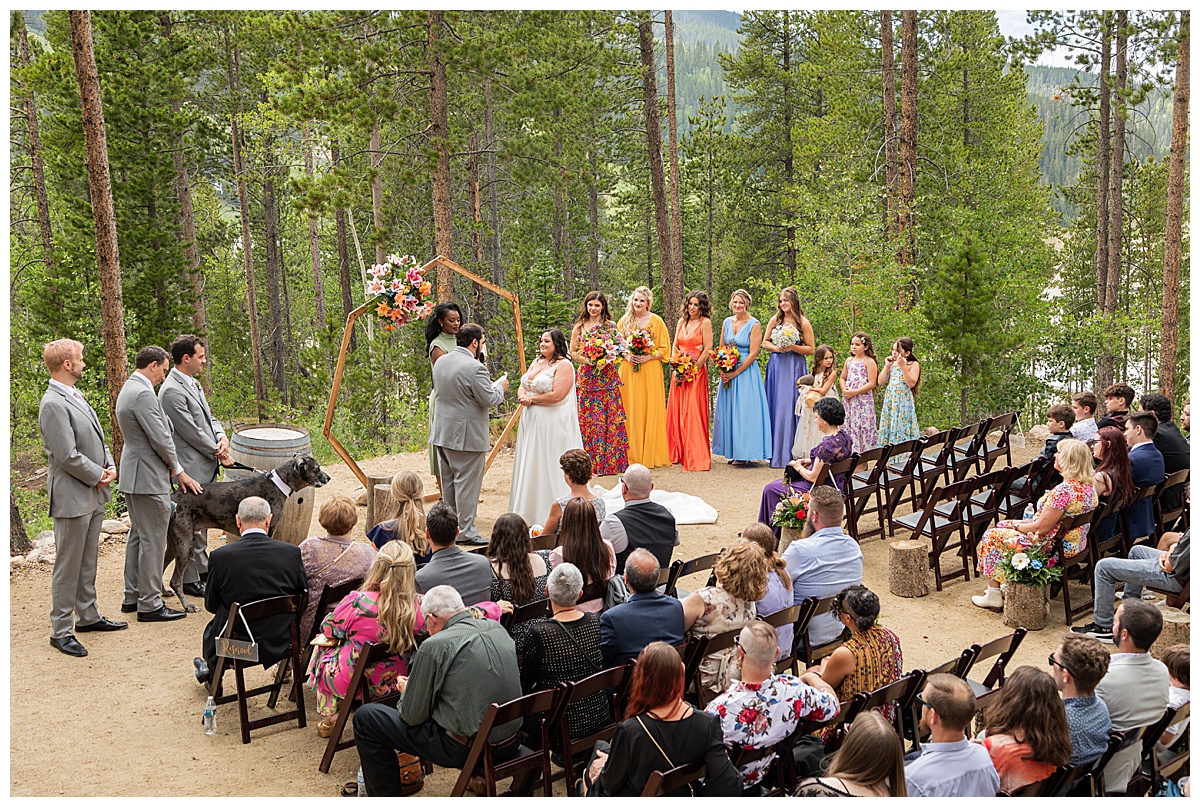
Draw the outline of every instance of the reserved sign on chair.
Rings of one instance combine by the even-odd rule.
[[[242,661],[259,662],[259,652],[257,642],[218,637],[216,641],[216,652],[218,656]]]

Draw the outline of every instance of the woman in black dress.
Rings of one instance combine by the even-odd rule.
[[[523,518],[515,513],[505,513],[496,520],[486,552],[491,563],[492,575],[490,597],[495,603],[505,599],[515,606],[521,606],[546,597],[546,582],[549,571],[548,552],[532,552],[528,528]]]

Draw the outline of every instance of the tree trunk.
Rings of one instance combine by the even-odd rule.
[[[588,190],[589,206],[588,210],[589,274],[589,291],[599,289],[599,239],[598,168],[596,149],[594,147],[589,150],[589,175]]]
[[[479,160],[477,135],[472,133],[470,141],[470,155],[468,164],[470,203],[473,227],[472,240],[474,264],[472,270],[483,273],[483,239],[481,209]],[[474,321],[481,325],[485,324],[483,287],[478,284],[472,284],[475,292]]]
[[[900,201],[897,230],[901,237],[897,261],[903,266],[912,266],[914,262],[914,216],[916,169],[917,113],[917,14],[915,10],[902,11],[901,72],[901,117],[899,133],[898,182]],[[901,306],[908,309],[912,302],[906,290],[901,294]]]
[[[266,174],[263,185],[263,208],[265,228],[265,250],[268,290],[268,312],[269,342],[271,346],[271,376],[273,385],[282,395],[286,390],[284,342],[280,280],[281,271],[279,257],[274,176],[273,158],[268,147]]]
[[[247,298],[248,320],[252,353],[251,360],[254,376],[257,414],[260,421],[263,417],[262,403],[265,396],[265,385],[262,368],[260,336],[258,326],[256,302],[256,289],[254,275],[245,159],[242,150],[239,120],[242,113],[240,82],[238,78],[240,59],[236,48],[230,48],[229,33],[227,29],[224,33],[227,60],[228,82],[236,104],[231,110],[231,134],[234,169],[237,176],[241,224],[242,248],[247,285]]]
[[[20,513],[14,491],[10,487],[10,556],[16,556],[23,555],[31,551],[32,547],[27,531]]]
[[[1111,40],[1107,11],[1103,11],[1101,30],[1101,60],[1098,79],[1099,99],[1097,150],[1097,208],[1096,237],[1097,245],[1095,259],[1097,299],[1097,310],[1101,317],[1109,313],[1106,307],[1106,296],[1108,265],[1109,201],[1110,153],[1111,91],[1108,74],[1111,61]],[[1105,351],[1103,347],[1096,361],[1096,390],[1102,390],[1113,383],[1112,366],[1106,363],[1104,356]]]
[[[783,14],[783,51],[782,55],[784,79],[783,106],[784,175],[786,188],[794,187],[794,152],[791,130],[792,117],[791,80],[791,32],[789,11],[785,10]],[[786,203],[785,246],[785,270],[790,282],[794,284],[797,266],[795,244],[795,227],[793,223],[793,209],[791,203]]]
[[[43,247],[43,260],[45,265],[47,278],[53,278],[54,251],[48,202],[41,154],[36,102],[32,89],[25,93],[25,111],[27,122],[28,145],[40,234]],[[17,11],[13,20],[18,39],[18,53],[21,66],[26,67],[30,66],[31,58],[23,12]]]
[[[663,316],[669,333],[673,333],[675,323],[679,314],[679,300],[673,300],[666,290],[675,288],[675,264],[672,247],[662,154],[662,141],[657,91],[654,42],[649,13],[643,12],[638,24],[639,44],[643,74],[643,106],[646,125],[647,141],[660,271],[663,280],[664,298]]]
[[[1112,141],[1111,182],[1108,198],[1109,206],[1108,229],[1108,263],[1106,275],[1104,311],[1111,315],[1117,311],[1122,265],[1123,211],[1123,177],[1124,145],[1127,111],[1123,96],[1127,81],[1128,11],[1117,11],[1116,81],[1114,88],[1117,104],[1113,111],[1114,124]],[[1102,343],[1101,374],[1106,380],[1106,386],[1113,382],[1116,346],[1112,328],[1106,328],[1106,337]]]
[[[444,19],[444,11],[430,11],[428,19],[428,39],[430,74],[430,141],[437,154],[436,166],[432,179],[432,210],[434,226],[435,252],[453,260],[453,242],[448,117],[448,93],[446,64],[441,42]],[[448,267],[438,266],[438,296],[440,301],[454,301],[453,272]]]
[[[665,10],[665,49],[667,68],[667,102],[669,181],[669,199],[672,242],[672,254],[674,262],[670,288],[664,286],[664,309],[670,313],[669,326],[673,329],[683,302],[683,270],[680,174],[677,119],[674,47],[674,28],[672,11]]]
[[[485,139],[487,143],[487,179],[489,191],[489,223],[491,231],[491,246],[489,259],[491,268],[491,279],[498,285],[503,286],[504,279],[501,256],[500,218],[498,192],[496,147],[494,131],[494,113],[492,101],[490,80],[484,82],[485,110]]]
[[[339,281],[342,299],[343,317],[348,317],[354,307],[348,248],[346,217],[345,209],[339,205],[335,209],[336,238],[339,269]],[[336,168],[340,161],[340,148],[336,145],[331,145],[331,161]],[[355,351],[357,346],[355,333],[352,328],[350,340],[350,351]]]
[[[318,321],[319,329],[325,329],[327,313],[325,305],[319,241],[319,229],[317,217],[311,213],[307,216],[308,224],[310,261],[314,287],[315,309]],[[306,173],[311,181],[315,176],[313,150],[309,127],[306,123],[303,129],[304,159]]]
[[[889,10],[882,10],[880,14],[882,65],[882,84],[884,119],[883,124],[885,144],[885,184],[886,190],[885,229],[893,235],[897,229],[896,213],[898,206],[897,198],[898,154],[896,126],[897,112],[895,89],[895,77],[893,29],[892,15]]]
[[[127,375],[126,346],[119,257],[100,83],[94,57],[89,11],[69,11],[73,55],[80,97],[89,192],[94,222],[98,274],[101,302],[101,320],[110,410],[110,423],[113,457],[119,462],[123,446],[123,438],[115,413],[116,399]]]
[[[1180,13],[1179,48],[1173,103],[1172,128],[1167,189],[1162,308],[1162,332],[1158,374],[1160,391],[1170,399],[1175,399],[1177,385],[1178,315],[1180,280],[1183,203],[1186,177],[1190,64],[1189,59],[1190,35],[1190,11],[1185,10]]]
[[[194,214],[190,190],[190,180],[184,159],[185,139],[182,131],[178,138],[177,147],[173,155],[175,172],[175,191],[180,204],[180,217],[184,250],[189,282],[194,298],[192,322],[195,334],[203,334],[206,329],[206,309],[203,295],[204,285],[203,273],[201,269],[195,229]],[[201,378],[201,385],[208,386],[207,375]],[[178,113],[180,105],[178,101],[174,105],[174,111]]]

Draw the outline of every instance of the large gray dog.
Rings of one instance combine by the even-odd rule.
[[[170,586],[186,612],[198,612],[198,608],[188,603],[183,594],[183,576],[190,559],[193,535],[196,530],[213,528],[237,535],[236,515],[240,502],[247,497],[259,496],[271,505],[271,533],[277,525],[290,492],[326,484],[330,479],[312,456],[296,456],[266,474],[256,474],[249,478],[207,484],[199,495],[175,490],[171,496],[174,507],[168,531],[164,570],[174,560]]]

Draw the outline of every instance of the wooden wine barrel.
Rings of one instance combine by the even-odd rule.
[[[270,471],[298,454],[303,456],[311,454],[311,440],[308,430],[302,427],[276,423],[243,424],[234,428],[230,441],[230,449],[234,459],[259,471]],[[310,487],[295,492],[289,497],[277,522],[271,524],[270,534],[273,538],[298,546],[308,535],[314,509],[315,489]],[[248,478],[253,472],[237,469],[225,469],[226,479]]]

